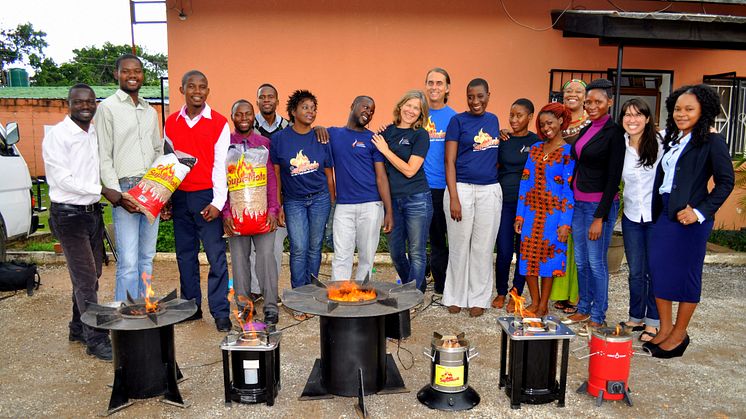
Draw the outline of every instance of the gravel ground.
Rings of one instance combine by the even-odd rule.
[[[371,418],[410,417],[537,417],[746,417],[746,380],[742,369],[746,366],[746,338],[740,327],[746,307],[743,281],[746,276],[746,268],[708,264],[705,268],[703,298],[690,329],[692,343],[684,357],[672,360],[637,357],[633,359],[630,381],[634,406],[630,408],[622,402],[606,402],[598,409],[591,397],[574,391],[587,377],[587,361],[570,357],[566,406],[522,404],[522,410],[511,410],[508,397],[498,386],[499,364],[499,329],[495,318],[505,313],[490,309],[483,317],[472,319],[467,314],[449,315],[443,307],[433,305],[418,313],[412,320],[413,335],[402,344],[397,356],[397,344],[388,342],[388,350],[395,358],[410,393],[367,397]],[[43,286],[31,299],[22,293],[0,302],[0,323],[4,335],[0,342],[0,417],[94,417],[104,412],[108,405],[113,377],[113,365],[87,356],[82,345],[67,341],[67,324],[70,314],[70,282],[65,266],[41,266]],[[355,418],[354,399],[338,397],[330,400],[298,401],[315,359],[319,356],[318,318],[297,325],[283,309],[278,327],[288,327],[282,338],[282,388],[274,406],[234,404],[232,408],[224,408],[221,355],[218,345],[224,334],[217,332],[209,314],[203,320],[176,326],[177,361],[187,379],[179,385],[182,396],[192,405],[185,410],[162,403],[156,398],[138,402],[111,417],[264,417]],[[481,396],[481,403],[472,410],[455,414],[430,410],[416,401],[416,392],[428,383],[430,362],[421,352],[429,343],[433,330],[443,333],[463,331],[480,353],[471,363],[469,383]],[[626,320],[627,297],[626,271],[625,267],[611,278],[608,323]],[[159,263],[155,267],[154,285],[158,295],[164,295],[179,284],[175,263]],[[101,282],[100,301],[107,302],[113,299],[114,266],[105,267]],[[391,267],[380,267],[377,279],[384,280],[396,277]],[[282,275],[281,288],[290,287],[286,266]],[[585,346],[586,340],[575,338],[570,348]],[[425,295],[425,303],[432,301],[432,292]],[[328,273],[329,265],[321,268]]]

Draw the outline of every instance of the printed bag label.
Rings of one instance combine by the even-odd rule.
[[[435,384],[440,386],[449,387],[459,387],[464,385],[464,366],[453,367],[449,367],[436,364],[435,369]]]

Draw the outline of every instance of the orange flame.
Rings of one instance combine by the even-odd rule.
[[[356,283],[352,281],[334,281],[332,284],[328,285],[328,298],[335,301],[350,302],[359,302],[372,300],[376,298],[376,291],[372,288],[362,288]]]
[[[517,294],[516,289],[511,289],[509,293],[510,297],[513,298],[515,306],[515,312],[519,314],[522,317],[537,317],[535,313],[529,311],[524,308],[525,304],[525,298]]]
[[[150,300],[156,295],[151,285],[152,275],[148,275],[145,271],[142,274],[142,280],[146,287],[144,295],[143,295],[145,303],[146,313],[155,313],[158,308],[158,300],[152,301]]]
[[[623,330],[621,325],[617,324],[615,330],[614,334],[615,336],[619,336],[621,335]]]
[[[242,331],[246,331],[254,333],[256,332],[253,326],[252,318],[253,316],[253,303],[251,299],[245,296],[240,295],[236,296],[234,289],[230,287],[228,298],[229,303],[234,302],[236,307],[232,307],[232,312]],[[239,312],[238,308],[239,304],[243,304],[244,306],[243,310]]]

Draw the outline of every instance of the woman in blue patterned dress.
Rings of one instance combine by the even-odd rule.
[[[537,316],[545,316],[548,312],[548,303],[554,277],[565,276],[567,243],[572,218],[574,202],[570,181],[574,166],[570,153],[570,146],[563,140],[562,131],[567,128],[571,117],[569,110],[563,105],[558,103],[550,103],[542,108],[538,114],[537,123],[537,132],[543,141],[532,146],[521,178],[517,211],[514,227],[517,234],[521,234],[521,246],[518,267],[520,274],[525,275],[531,298],[531,305],[526,309]],[[542,277],[540,290],[538,277]]]

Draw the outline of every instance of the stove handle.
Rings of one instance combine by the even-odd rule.
[[[575,356],[577,360],[581,360],[589,358],[593,356],[598,355],[604,353],[601,351],[597,351],[597,352],[586,354],[588,355],[580,356],[581,357]]]
[[[431,349],[426,347],[425,346],[423,354],[429,358],[430,358],[432,362],[435,362],[435,357],[434,353],[431,353]]]
[[[479,352],[475,349],[477,348],[471,348],[468,350],[467,357],[467,361],[471,361],[471,359],[479,355]]]

